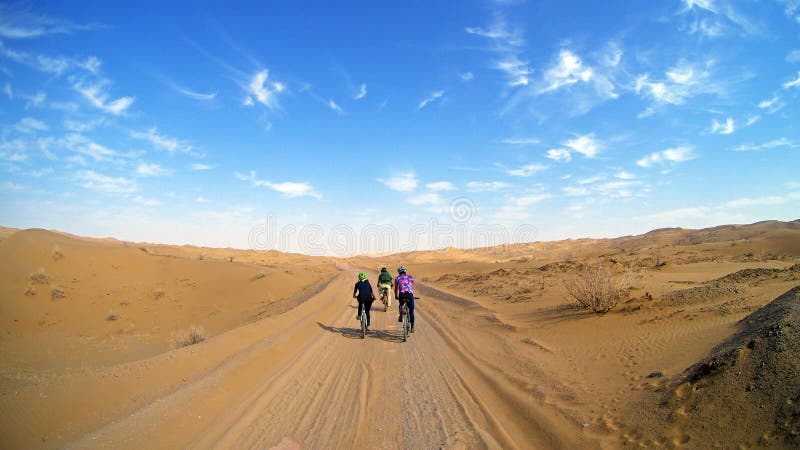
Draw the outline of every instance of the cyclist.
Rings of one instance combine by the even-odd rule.
[[[406,273],[406,267],[402,264],[398,269],[398,275],[394,281],[394,294],[399,306],[401,312],[397,322],[402,322],[402,309],[403,305],[408,305],[409,311],[409,316],[411,328],[411,332],[414,332],[414,294],[413,289],[414,281],[412,277]]]
[[[353,298],[356,298],[358,302],[358,311],[356,319],[360,320],[361,313],[363,308],[366,314],[367,320],[367,329],[369,329],[370,319],[370,311],[372,303],[375,299],[374,293],[365,273],[362,272],[358,274],[358,282],[354,284]]]
[[[378,281],[377,285],[380,296],[384,301],[387,308],[391,306],[391,297],[389,294],[393,285],[393,278],[388,271],[386,267],[383,267],[378,277]]]

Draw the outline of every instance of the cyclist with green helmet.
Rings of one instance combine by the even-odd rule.
[[[370,319],[370,312],[371,306],[375,298],[375,296],[365,273],[363,272],[358,274],[358,280],[355,284],[353,294],[353,298],[356,298],[358,302],[358,311],[356,319],[360,320],[361,313],[363,308],[366,314],[367,320],[367,329],[369,329]]]

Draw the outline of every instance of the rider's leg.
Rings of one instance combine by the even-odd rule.
[[[415,318],[414,314],[415,304],[413,297],[408,300],[409,308],[409,314],[410,324],[412,329],[414,328]]]
[[[402,297],[398,299],[398,322],[402,322],[402,310],[404,303],[404,301]]]
[[[360,320],[360,318],[362,310],[362,301],[359,299],[357,299],[358,303],[358,310],[356,318],[358,320]]]
[[[364,308],[366,312],[367,322],[367,326],[371,325],[370,324],[370,313],[372,304],[372,300],[366,300],[364,303]]]

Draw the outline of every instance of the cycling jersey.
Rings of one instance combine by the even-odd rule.
[[[413,277],[407,274],[401,274],[395,279],[395,283],[398,288],[399,293],[406,293],[413,294],[413,286],[414,282]]]

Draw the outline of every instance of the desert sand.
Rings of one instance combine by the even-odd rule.
[[[800,222],[770,222],[696,230],[668,229],[614,239],[543,242],[471,250],[449,249],[377,257],[319,258],[281,253],[159,245],[84,238],[53,231],[0,229],[0,448],[616,448],[627,446],[679,448],[794,447],[800,445],[800,322]],[[351,292],[357,271],[368,270],[374,283],[380,266],[393,268],[402,263],[418,281],[417,331],[403,343],[395,309],[373,308],[372,332],[361,340]],[[565,288],[586,264],[603,264],[631,278],[631,287],[616,307],[603,315],[576,309]]]

